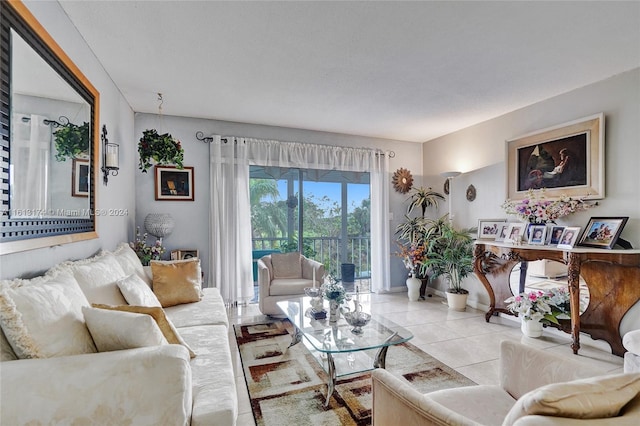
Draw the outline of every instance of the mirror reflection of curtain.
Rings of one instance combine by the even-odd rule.
[[[11,208],[16,215],[29,216],[44,215],[49,208],[48,191],[48,183],[49,165],[52,134],[51,126],[43,122],[47,117],[36,115],[14,114],[12,120],[12,134],[11,157],[12,177]]]

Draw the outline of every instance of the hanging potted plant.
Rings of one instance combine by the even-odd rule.
[[[57,161],[64,161],[68,158],[72,159],[82,156],[88,156],[89,152],[89,123],[85,122],[81,125],[76,125],[68,121],[66,124],[61,124],[54,134],[56,152],[55,157]]]
[[[183,167],[184,151],[179,140],[175,139],[168,133],[160,134],[154,129],[143,131],[143,136],[140,140],[138,146],[139,158],[139,169],[145,174],[150,166],[151,167],[153,159],[155,164],[172,164],[181,170]]]
[[[433,232],[424,237],[427,248],[425,258],[422,262],[421,268],[425,274],[427,269],[432,272],[430,281],[440,276],[447,277],[450,286],[446,291],[448,304],[451,309],[462,311],[466,309],[466,301],[469,291],[461,287],[463,279],[473,273],[473,240],[470,234],[472,229],[457,230],[445,220],[446,216],[437,221],[438,226],[431,228]]]

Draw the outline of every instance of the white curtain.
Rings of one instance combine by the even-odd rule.
[[[49,208],[49,202],[47,188],[49,183],[48,178],[52,131],[50,126],[44,123],[46,117],[33,114],[29,115],[19,114],[14,114],[12,122],[12,177],[12,185],[16,190],[11,192],[12,199],[11,204],[12,209],[21,211],[17,215],[38,216],[44,215]],[[29,210],[33,214],[28,214]]]
[[[247,302],[253,298],[251,232],[249,190],[249,165],[246,140],[239,138],[214,136],[214,141],[210,145],[210,178],[211,186],[210,219],[210,248],[211,258],[209,272],[210,285],[218,288],[227,304]]]
[[[354,148],[247,138],[227,138],[236,140],[235,151],[221,141],[220,136],[214,136],[212,147],[212,170],[211,174],[212,192],[211,216],[212,220],[212,232],[220,235],[212,235],[212,250],[214,254],[210,276],[215,277],[214,284],[222,290],[225,286],[238,286],[237,295],[230,289],[222,295],[236,296],[238,301],[245,301],[249,297],[245,293],[252,284],[251,273],[251,247],[249,189],[249,164],[265,166],[362,172],[369,172],[371,176],[371,205],[372,287],[373,291],[388,291],[390,287],[390,242],[388,212],[389,177],[388,172],[388,155],[380,151],[366,148]],[[235,241],[228,241],[232,236]],[[232,271],[231,276],[225,271]]]

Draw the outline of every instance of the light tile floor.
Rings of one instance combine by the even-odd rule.
[[[418,302],[410,302],[405,293],[360,295],[369,305],[372,312],[386,317],[410,330],[415,336],[410,342],[479,384],[498,384],[499,345],[502,340],[512,340],[569,357],[576,357],[580,360],[593,366],[595,371],[615,373],[622,372],[623,359],[610,353],[609,345],[605,342],[592,340],[589,336],[581,335],[581,348],[578,355],[572,355],[570,335],[554,329],[545,329],[543,336],[538,339],[527,338],[522,335],[517,318],[506,316],[494,316],[488,324],[484,318],[484,312],[467,307],[465,312],[450,311],[441,298],[434,296]],[[255,425],[235,339],[231,330],[229,337],[233,355],[239,405],[238,426]],[[229,312],[230,322],[234,324],[253,322],[266,318],[259,312],[257,304],[234,307]],[[388,356],[393,356],[390,349]]]

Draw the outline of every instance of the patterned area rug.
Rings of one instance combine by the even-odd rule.
[[[303,343],[287,348],[291,341],[292,326],[287,320],[251,325],[234,325],[235,332],[255,420],[258,426],[307,425],[371,425],[371,385],[369,372],[338,378],[336,388],[328,407],[324,407],[327,385],[327,374],[320,363]],[[426,392],[448,388],[474,385],[475,383],[409,343],[389,347],[386,360],[386,368],[399,377],[403,377],[421,392]]]

